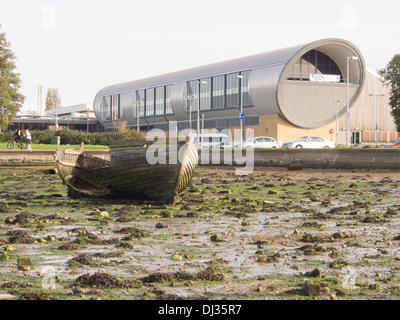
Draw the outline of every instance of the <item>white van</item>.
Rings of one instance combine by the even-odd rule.
[[[229,144],[232,143],[230,137],[227,135],[222,133],[214,134],[209,133],[207,134],[199,134],[200,139],[200,143],[199,143],[197,134],[193,134],[189,137],[196,147],[209,148],[215,147],[221,145],[221,143]]]

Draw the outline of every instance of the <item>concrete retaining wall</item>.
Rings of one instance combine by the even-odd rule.
[[[246,165],[246,161],[250,161],[254,158],[254,166],[275,166],[286,167],[296,164],[300,164],[305,168],[312,168],[361,169],[400,169],[400,148],[370,149],[364,149],[263,149],[243,150],[242,154],[239,150],[213,150],[203,149],[199,151],[200,161],[200,165]],[[0,150],[0,165],[7,166],[55,165],[54,155],[56,150],[33,150],[32,152],[25,150]],[[109,159],[109,150],[85,150],[87,153],[98,156],[104,159]]]
[[[243,150],[242,158],[251,158],[251,153],[254,152],[254,166],[282,166],[287,167],[294,164],[300,164],[305,168],[325,168],[348,169],[355,169],[359,168],[368,169],[400,169],[400,149],[395,148],[377,149],[364,148],[356,149],[265,149]],[[208,151],[201,150],[200,153],[201,164],[217,164],[213,159],[219,158],[214,156],[216,151]],[[238,164],[235,160],[235,151],[229,150],[221,150],[219,157],[221,159],[232,158],[232,165],[245,164],[241,158]]]

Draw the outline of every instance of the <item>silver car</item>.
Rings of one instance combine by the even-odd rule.
[[[279,146],[275,139],[271,137],[267,137],[261,136],[263,137],[255,137],[247,140],[243,143],[243,147],[246,148],[279,148]]]
[[[334,142],[319,136],[303,136],[292,142],[287,142],[282,145],[282,148],[335,148],[335,146]]]

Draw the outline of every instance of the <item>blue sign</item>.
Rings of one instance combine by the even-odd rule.
[[[241,115],[240,113],[240,119],[243,120],[245,116],[244,116],[243,112]]]

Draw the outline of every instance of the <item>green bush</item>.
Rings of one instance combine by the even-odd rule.
[[[83,131],[73,130],[62,130],[58,131],[52,130],[31,130],[32,140],[32,144],[50,144],[51,138],[54,136],[60,136],[60,144],[65,145],[80,145],[82,141],[86,145],[103,145],[108,146],[111,140],[127,140],[139,138],[144,138],[145,136],[143,132],[138,133],[132,129],[125,129],[120,131],[115,131],[104,133],[97,132],[93,133],[87,133]],[[0,134],[0,142],[8,142],[13,136],[14,132],[10,131],[7,131]]]

